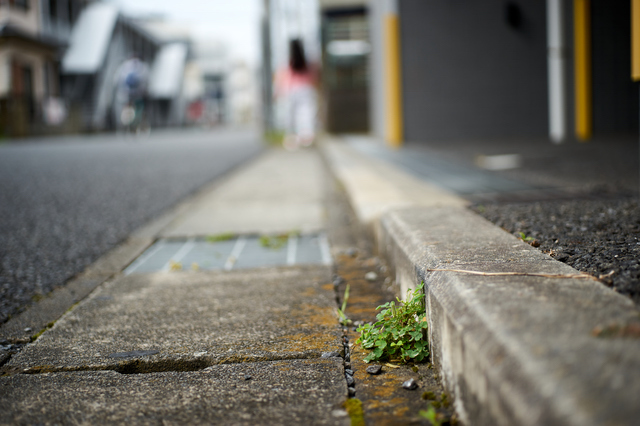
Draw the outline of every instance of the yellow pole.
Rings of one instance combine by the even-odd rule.
[[[591,138],[592,134],[592,87],[591,64],[591,45],[590,22],[590,0],[574,0],[574,49],[575,87],[576,135],[580,140],[585,141]]]
[[[632,46],[632,79],[636,81],[640,80],[640,0],[633,0],[631,5],[632,9],[632,38],[631,42]]]
[[[384,29],[385,31],[385,53],[386,77],[385,82],[386,88],[386,138],[388,143],[395,148],[402,146],[403,137],[401,79],[401,68],[399,22],[398,16],[394,14],[390,14],[385,17]]]

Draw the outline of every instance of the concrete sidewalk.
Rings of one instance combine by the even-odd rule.
[[[291,241],[318,240],[327,226],[323,194],[326,179],[319,155],[315,151],[291,152],[272,150],[163,219],[138,232],[138,241],[146,241],[146,247],[129,250],[127,256],[110,255],[108,264],[119,271],[59,319],[48,324],[40,336],[1,367],[6,376],[0,378],[1,424],[30,423],[54,424],[85,423],[345,424],[350,423],[342,404],[348,396],[344,372],[342,330],[337,321],[331,266],[321,256],[292,264],[278,264],[274,251],[291,251]],[[249,267],[206,271],[196,266],[144,273],[122,274],[128,263],[145,249],[148,255],[155,240],[168,241],[165,246],[195,238],[209,243],[212,253],[225,245],[228,234],[259,236],[294,232],[286,247],[262,248],[256,246],[250,255],[236,249],[232,265],[247,257]],[[272,266],[263,266],[265,257]]]

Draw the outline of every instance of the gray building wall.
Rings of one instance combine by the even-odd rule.
[[[548,133],[547,94],[546,11],[543,1],[400,0],[399,9],[402,45],[402,76],[405,141],[414,141],[524,137],[546,137]],[[520,13],[510,14],[515,26],[508,24],[507,4],[516,5]]]
[[[608,2],[596,1],[591,1],[592,33],[592,68],[593,90],[593,136],[625,135],[637,135],[639,107],[638,102],[638,83],[632,81],[630,76],[631,62],[631,29],[629,23],[631,12],[631,5],[629,1],[617,0]]]

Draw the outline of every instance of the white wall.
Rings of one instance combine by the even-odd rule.
[[[11,7],[8,5],[0,5],[0,21],[7,20],[13,25],[20,28],[25,31],[34,35],[39,32],[40,1],[31,1],[29,9],[25,11],[19,8]]]
[[[10,89],[10,73],[11,69],[9,52],[6,50],[2,50],[4,51],[0,51],[0,97],[3,97],[7,95]]]

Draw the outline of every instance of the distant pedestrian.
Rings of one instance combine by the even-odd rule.
[[[125,60],[119,67],[116,72],[114,81],[115,89],[115,99],[114,106],[118,124],[127,127],[136,127],[141,124],[144,111],[149,75],[149,69],[145,62],[133,54],[129,59]]]
[[[315,86],[317,79],[316,73],[307,61],[301,39],[292,39],[289,44],[289,63],[287,67],[278,71],[275,77],[275,96],[283,100],[285,109],[285,137],[283,143],[284,147],[289,150],[294,150],[301,146],[306,147],[313,143],[316,131],[317,99]]]

